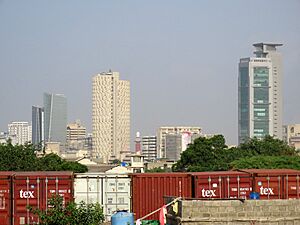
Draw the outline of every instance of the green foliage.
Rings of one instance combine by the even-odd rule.
[[[239,146],[240,147],[228,148],[225,144],[225,138],[221,135],[217,135],[210,138],[201,137],[195,140],[193,144],[190,144],[186,150],[181,155],[180,159],[173,167],[173,171],[211,171],[228,170],[234,168],[266,168],[271,165],[271,162],[274,158],[275,162],[272,168],[291,168],[290,163],[295,163],[298,161],[289,161],[296,155],[295,149],[287,145],[284,141],[268,136],[261,140],[254,138]],[[254,156],[253,160],[249,163],[246,162]],[[291,155],[291,159],[285,158]],[[257,163],[251,166],[251,163]],[[283,158],[281,162],[279,158]]]
[[[249,139],[248,141],[240,145],[238,148],[244,152],[247,151],[251,153],[249,154],[256,155],[266,155],[271,156],[290,155],[294,155],[296,154],[295,149],[289,146],[283,141],[282,140],[276,139],[270,136],[267,136],[263,138],[265,139],[259,140],[256,138]]]
[[[67,171],[65,170],[76,172],[87,172],[87,167],[77,162],[68,162],[65,160],[61,159],[58,155],[54,154],[49,154],[42,157],[37,157],[36,154],[37,150],[34,146],[29,144],[23,145],[13,145],[9,142],[4,144],[0,144],[0,171]]]
[[[227,170],[226,157],[224,150],[228,148],[225,144],[225,138],[221,135],[216,135],[210,138],[201,137],[195,140],[193,144],[190,144],[186,150],[182,153],[180,159],[173,167],[173,171],[202,171],[223,170]],[[220,160],[222,158],[225,160]]]
[[[252,157],[248,157],[237,160],[234,161],[230,163],[230,166],[234,169],[295,169],[300,170],[300,157],[298,156],[254,156]]]
[[[12,145],[10,141],[8,143],[4,144],[0,144],[0,170],[3,171],[27,171],[31,170],[37,166],[37,162],[36,158],[35,149],[31,146],[33,145]]]
[[[97,225],[101,224],[104,220],[104,216],[102,207],[98,204],[86,204],[83,202],[77,204],[73,202],[69,203],[64,207],[63,202],[63,198],[60,196],[54,196],[49,200],[49,205],[51,205],[46,212],[39,209],[34,209],[31,207],[28,209],[35,214],[37,214],[40,219],[40,225]]]

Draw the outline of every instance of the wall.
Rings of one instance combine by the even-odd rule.
[[[182,224],[188,225],[205,224],[231,225],[256,224],[254,225],[262,224],[266,225],[295,224],[300,224],[300,200],[294,199],[296,200],[246,200],[244,203],[238,200],[216,201],[202,201],[198,200],[186,201],[182,201],[182,214],[181,218]]]

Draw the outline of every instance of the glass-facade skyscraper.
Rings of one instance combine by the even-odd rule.
[[[241,143],[252,137],[262,138],[267,135],[273,136],[282,140],[282,92],[281,83],[282,76],[281,55],[276,51],[278,46],[282,46],[282,44],[257,43],[253,45],[256,48],[255,57],[245,58],[240,59],[239,68],[238,95],[238,121],[239,143]]]
[[[45,142],[59,142],[62,144],[66,143],[66,137],[67,115],[67,101],[65,96],[61,94],[54,94],[44,93],[43,99],[44,107],[44,128]]]
[[[43,146],[44,138],[44,109],[41,107],[36,106],[32,106],[32,144],[36,145],[40,145]]]

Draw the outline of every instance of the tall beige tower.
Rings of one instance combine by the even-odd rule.
[[[92,105],[92,118],[93,140],[93,158],[101,160],[106,163],[111,159],[117,159],[121,160],[121,152],[130,151],[130,85],[129,81],[121,80],[120,81],[118,72],[104,72],[93,76]]]

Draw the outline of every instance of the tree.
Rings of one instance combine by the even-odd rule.
[[[232,168],[291,168],[290,163],[295,163],[298,161],[293,161],[292,158],[286,158],[287,156],[294,157],[296,156],[296,152],[294,148],[287,145],[284,141],[267,136],[261,140],[254,138],[250,139],[246,142],[237,147],[229,148],[225,145],[225,138],[221,135],[217,135],[210,138],[201,137],[195,140],[193,144],[190,144],[186,150],[181,155],[180,159],[173,167],[173,171],[209,171],[228,170]],[[283,161],[279,161],[281,157],[285,157]],[[271,160],[277,162],[272,165]],[[251,167],[251,163],[253,163],[253,167]]]
[[[291,155],[296,155],[296,153],[295,148],[288,146],[286,142],[283,141],[270,136],[266,136],[261,140],[254,138],[250,139],[244,143],[239,146],[239,151],[248,152],[253,155],[266,155],[270,156]]]
[[[238,160],[236,160],[230,163],[230,165],[232,169],[295,169],[300,170],[300,157],[298,156],[264,156],[260,155],[262,156],[256,156],[243,158]]]
[[[102,207],[98,203],[94,204],[86,204],[82,201],[79,205],[73,202],[68,203],[65,207],[63,204],[63,199],[60,195],[55,195],[50,199],[48,204],[52,207],[50,207],[45,211],[39,209],[35,209],[29,206],[29,210],[35,214],[37,214],[40,220],[40,225],[98,225],[104,221],[104,216]]]
[[[200,137],[194,141],[194,143],[189,145],[187,149],[182,153],[181,152],[181,157],[179,161],[173,166],[173,171],[203,171],[222,170],[226,170],[228,165],[226,161],[227,160],[225,152],[228,148],[225,144],[225,138],[221,135],[216,135],[210,138]]]
[[[45,171],[67,171],[65,170],[76,172],[87,172],[88,170],[86,166],[81,164],[77,162],[67,162],[66,160],[62,159],[56,154],[49,154],[42,157],[36,157],[37,150],[34,146],[30,144],[20,145],[14,145],[9,141],[4,144],[0,144],[0,171],[40,171],[38,170]]]

